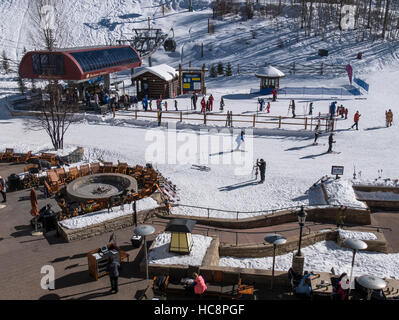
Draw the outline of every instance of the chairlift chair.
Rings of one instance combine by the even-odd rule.
[[[173,36],[166,39],[163,44],[165,51],[170,52],[175,52],[177,45],[176,46],[176,41],[174,39],[174,31],[172,27],[171,30],[173,32]]]

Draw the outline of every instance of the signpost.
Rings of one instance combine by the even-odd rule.
[[[336,179],[339,179],[339,176],[342,175],[343,175],[344,171],[344,166],[332,166],[331,173],[332,175],[336,175]]]

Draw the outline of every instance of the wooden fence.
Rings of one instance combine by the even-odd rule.
[[[162,111],[161,122],[165,122],[165,120],[171,120],[177,122],[185,122],[189,124],[201,124],[205,125],[214,124],[224,127],[241,127],[243,126],[255,128],[277,128],[281,129],[286,126],[297,126],[293,129],[313,130],[318,123],[319,123],[320,130],[329,131],[333,131],[335,126],[334,119],[330,120],[328,116],[323,114],[316,117],[303,117],[299,116],[297,117],[271,116],[260,114],[247,115],[241,114],[231,114],[230,120],[229,122],[227,114],[211,113],[200,113],[177,111]],[[134,109],[133,114],[117,114],[118,118],[123,117],[137,120],[158,121],[158,112],[154,110],[144,111]]]

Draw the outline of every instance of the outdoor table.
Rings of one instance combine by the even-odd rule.
[[[310,276],[310,280],[312,292],[313,295],[324,295],[322,296],[332,295],[333,291],[333,289],[331,279],[331,274],[326,272],[319,272],[321,273],[314,274]]]
[[[384,278],[383,280],[387,283],[387,285],[385,289],[383,290],[385,295],[387,299],[399,298],[399,280],[393,279]]]

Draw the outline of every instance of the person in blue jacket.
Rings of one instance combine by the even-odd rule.
[[[309,297],[310,297],[312,289],[311,290],[310,280],[308,279],[311,275],[311,273],[307,273],[307,271],[306,270],[304,275],[300,281],[299,285],[296,288],[296,293],[299,294],[303,294]]]
[[[337,101],[333,101],[335,102],[331,103],[330,108],[330,119],[333,119],[334,116],[336,111],[336,107]]]

